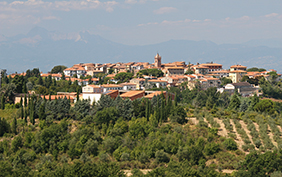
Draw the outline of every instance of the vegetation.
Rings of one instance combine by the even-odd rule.
[[[178,87],[173,87],[166,91],[173,93],[174,101],[171,96],[166,97],[162,94],[154,97],[150,100],[145,98],[133,100],[118,98],[112,99],[108,96],[102,95],[99,101],[93,104],[86,100],[80,100],[73,104],[66,98],[54,100],[47,100],[35,95],[23,96],[20,103],[14,104],[14,92],[25,93],[29,90],[33,89],[40,93],[49,94],[58,91],[77,91],[82,88],[76,84],[65,80],[55,81],[49,78],[41,78],[37,69],[27,72],[29,76],[20,76],[13,78],[3,78],[3,86],[1,90],[0,131],[0,176],[125,176],[124,170],[131,170],[132,176],[256,176],[279,176],[281,172],[282,153],[281,129],[282,121],[281,116],[282,104],[268,99],[260,99],[257,95],[247,98],[243,98],[238,94],[219,93],[216,88],[210,88],[204,91],[197,87],[192,90],[187,89],[187,85],[183,84]],[[260,81],[266,86],[278,86],[279,81]],[[234,170],[233,175],[223,174],[222,170]],[[120,76],[120,80],[125,81],[126,77]],[[147,169],[147,174],[143,174],[143,169]],[[224,129],[227,134],[222,136]],[[235,143],[242,140],[241,144]],[[128,75],[132,73],[124,73]]]

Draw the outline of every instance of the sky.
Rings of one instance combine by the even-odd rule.
[[[145,45],[158,43],[170,40],[209,40],[219,44],[224,43],[242,43],[254,39],[265,39],[282,38],[282,0],[118,0],[114,1],[90,0],[67,0],[63,1],[53,0],[22,0],[17,1],[11,0],[0,0],[0,34],[8,37],[20,34],[26,34],[33,28],[37,26],[42,27],[50,31],[56,31],[67,34],[77,33],[81,31],[87,31],[91,34],[96,34],[115,42],[130,45]]]

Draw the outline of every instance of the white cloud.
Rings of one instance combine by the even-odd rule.
[[[276,13],[273,13],[265,15],[265,17],[269,18],[270,17],[274,17],[280,15]]]
[[[125,3],[128,4],[135,4],[139,2],[136,0],[125,0]]]
[[[248,16],[244,16],[239,19],[241,20],[246,20],[244,21],[250,20],[250,17]]]
[[[203,21],[208,22],[213,21],[210,19],[206,19]]]
[[[173,7],[160,7],[162,8],[152,11],[156,14],[162,14],[169,13],[177,11],[177,9]]]
[[[200,20],[194,20],[191,22],[200,22]]]

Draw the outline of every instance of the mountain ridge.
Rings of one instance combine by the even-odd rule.
[[[10,37],[1,36],[0,45],[0,60],[1,64],[0,68],[8,69],[8,72],[21,72],[35,67],[39,67],[41,71],[46,72],[51,70],[54,65],[65,65],[69,67],[77,63],[85,63],[89,62],[98,63],[107,63],[137,61],[153,62],[155,54],[159,52],[163,59],[164,63],[176,61],[182,61],[194,63],[200,63],[213,61],[222,64],[225,69],[234,64],[241,64],[250,67],[263,67],[267,69],[275,69],[282,72],[282,48],[273,48],[259,45],[257,46],[249,45],[245,43],[241,44],[217,44],[211,41],[201,40],[202,41],[184,40],[171,40],[155,44],[145,45],[135,45],[133,46],[122,44],[108,40],[98,35],[91,34],[87,31],[83,31],[78,33],[64,34],[59,32],[49,31],[40,27],[36,27],[25,35],[18,35]]]

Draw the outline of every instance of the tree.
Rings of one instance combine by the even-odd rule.
[[[45,101],[42,103],[41,104],[39,108],[39,120],[44,120],[46,118],[45,109]]]
[[[0,117],[0,135],[1,137],[6,133],[10,132],[10,126],[5,119]]]
[[[5,108],[5,101],[4,94],[2,94],[1,99],[1,109],[4,110]]]
[[[14,117],[12,124],[11,129],[14,134],[17,134],[17,119]]]
[[[249,110],[253,111],[254,109],[254,108],[259,101],[259,98],[256,93],[255,93],[253,97],[251,98],[251,102],[249,108]]]
[[[229,108],[229,109],[233,109],[237,110],[240,106],[240,104],[241,104],[239,99],[237,95],[238,94],[233,94],[233,95],[230,101]]]
[[[260,100],[259,103],[256,104],[254,108],[255,111],[263,113],[261,112],[264,112],[269,114],[273,114],[275,111],[275,103],[272,101],[268,99],[262,99],[264,100]]]
[[[58,66],[54,66],[51,71],[51,73],[63,73],[63,72],[67,67],[63,65],[56,65]]]
[[[21,96],[20,103],[20,110],[21,118],[23,119],[24,118],[24,114],[23,103],[22,97]]]
[[[235,141],[233,139],[230,138],[226,139],[223,143],[224,147],[228,150],[237,150],[237,145]]]
[[[65,80],[65,75],[63,71],[62,75],[61,80]]]
[[[130,80],[133,76],[133,74],[129,72],[130,73],[126,72],[122,72],[117,74],[116,74],[114,78],[115,80],[119,80],[121,82],[126,82]]]

